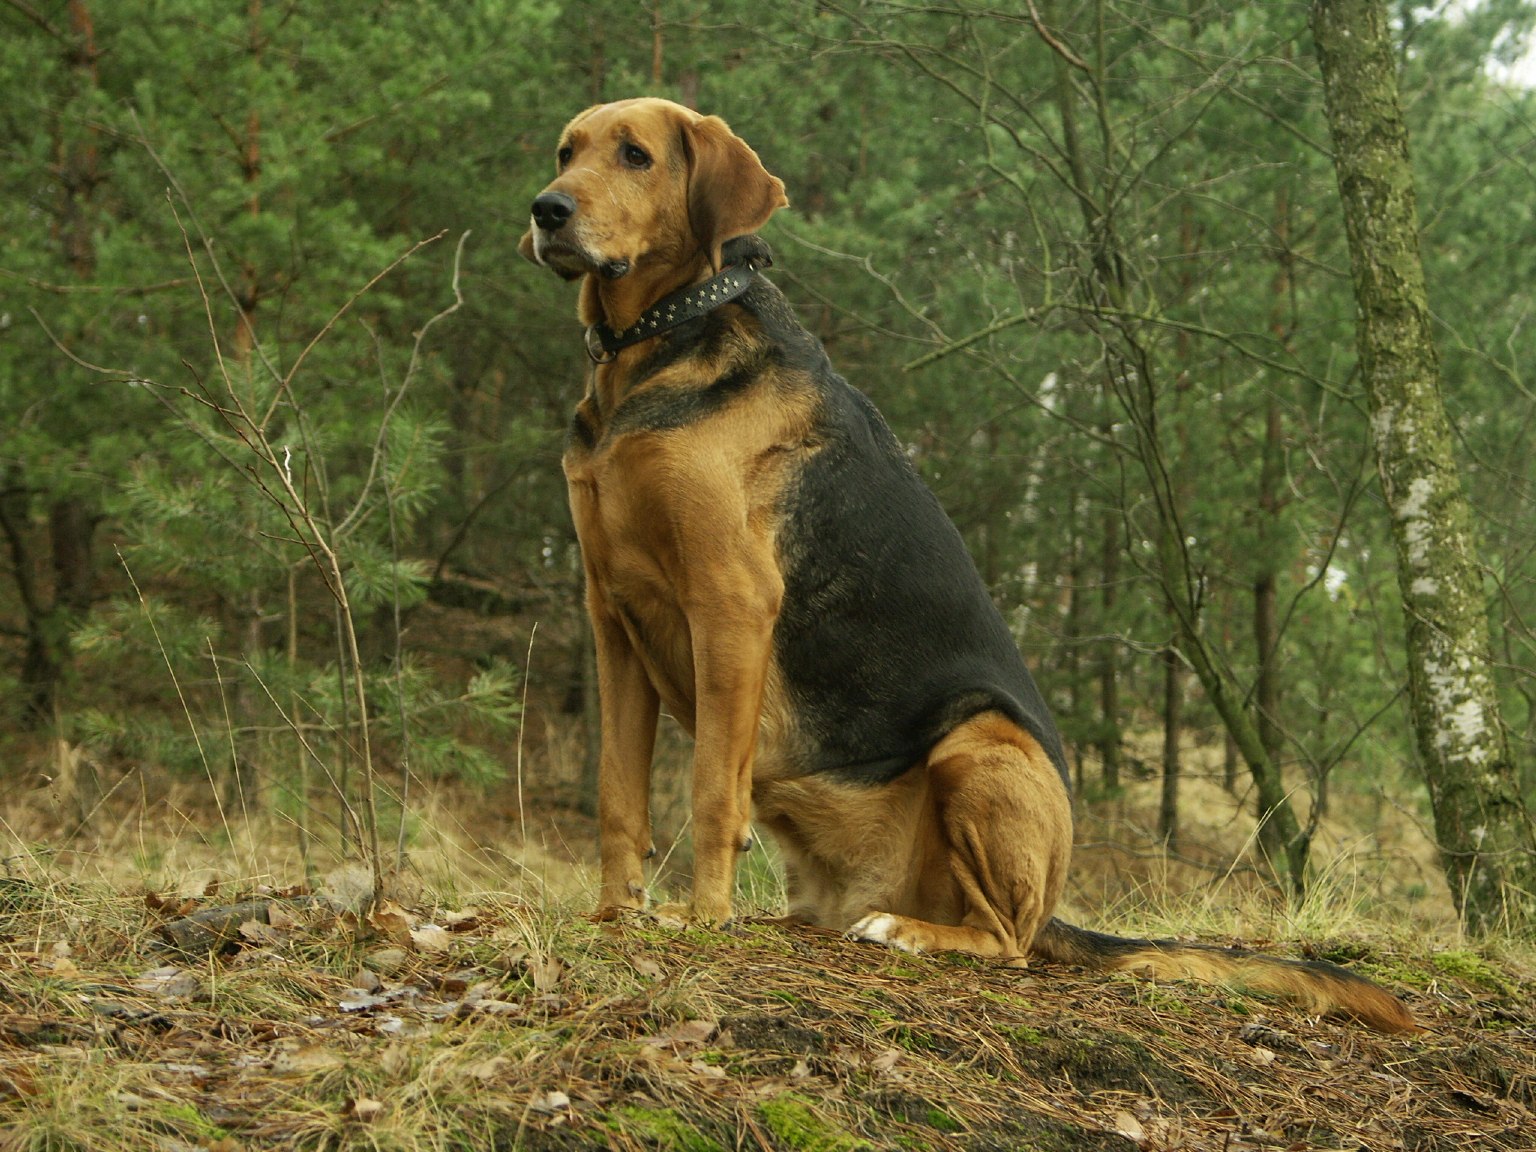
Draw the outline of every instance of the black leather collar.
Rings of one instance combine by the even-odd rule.
[[[585,334],[586,351],[593,362],[599,364],[611,362],[621,349],[669,330],[738,298],[747,291],[758,269],[773,264],[766,245],[759,242],[737,262],[729,264],[717,275],[703,282],[670,294],[642,313],[631,327],[617,331],[602,322],[588,327]]]

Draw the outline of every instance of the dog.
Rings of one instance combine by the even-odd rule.
[[[783,185],[724,121],[654,98],[594,105],[573,118],[558,139],[556,177],[534,200],[521,254],[580,286],[578,312],[594,368],[571,425],[563,460],[595,637],[602,719],[599,794],[602,905],[639,909],[645,902],[644,860],[653,854],[648,785],[660,706],[696,738],[692,778],[694,870],[690,918],[717,927],[731,918],[734,871],[755,819],[775,837],[785,862],[790,918],[914,953],[952,950],[1023,964],[1030,958],[1167,979],[1190,978],[1280,995],[1316,1012],[1341,1012],[1387,1033],[1417,1029],[1405,1006],[1377,985],[1332,964],[1284,960],[1210,946],[1109,937],[1053,919],[1071,858],[1073,823],[1062,739],[961,538],[872,404],[832,370],[824,350],[761,271],[773,261],[756,233],[786,201]]]

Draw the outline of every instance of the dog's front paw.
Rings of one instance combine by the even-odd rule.
[[[889,913],[877,912],[864,917],[851,926],[846,933],[847,938],[880,943],[904,952],[919,953],[924,950],[920,942],[908,929],[902,918]]]

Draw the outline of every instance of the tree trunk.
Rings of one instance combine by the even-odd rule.
[[[1256,674],[1253,698],[1257,732],[1267,758],[1277,776],[1281,770],[1284,737],[1278,721],[1280,702],[1276,608],[1279,561],[1278,557],[1280,501],[1278,491],[1281,468],[1282,429],[1279,404],[1271,395],[1267,402],[1265,416],[1265,444],[1259,479],[1256,564],[1253,587],[1253,628],[1256,658]],[[1258,840],[1267,856],[1275,860],[1285,849],[1262,808],[1257,814],[1261,822]]]
[[[1492,677],[1489,633],[1470,508],[1460,481],[1444,406],[1419,247],[1416,201],[1398,89],[1397,66],[1385,0],[1315,0],[1312,17],[1349,247],[1357,310],[1357,342],[1383,491],[1390,512],[1405,619],[1411,709],[1434,814],[1437,838],[1453,897],[1474,930],[1536,921],[1536,834],[1521,795]]]
[[[0,527],[7,539],[13,572],[26,618],[27,643],[20,677],[25,701],[24,723],[33,729],[55,722],[60,688],[69,664],[69,636],[91,606],[92,546],[96,518],[84,500],[73,496],[56,499],[49,507],[50,544],[54,575],[51,597],[38,584],[28,537],[30,494],[18,485],[0,493]]]
[[[1113,610],[1116,602],[1120,552],[1118,511],[1111,507],[1105,512],[1103,539],[1101,604],[1103,613],[1102,626],[1106,636],[1102,643],[1099,672],[1102,725],[1099,746],[1101,757],[1101,783],[1106,792],[1112,791],[1120,786],[1120,746],[1121,736],[1119,720],[1118,646],[1113,637]]]
[[[1184,699],[1183,668],[1176,646],[1172,643],[1163,651],[1164,673],[1163,762],[1161,799],[1159,815],[1159,837],[1170,852],[1177,849],[1178,827],[1178,796],[1181,771],[1180,740],[1182,732]]]

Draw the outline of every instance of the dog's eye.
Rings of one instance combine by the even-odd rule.
[[[573,150],[570,146],[566,146],[559,149],[557,156],[558,165],[563,169],[570,161],[573,155]]]
[[[645,169],[651,167],[651,158],[645,150],[633,144],[625,144],[620,153],[626,166],[638,169]]]

